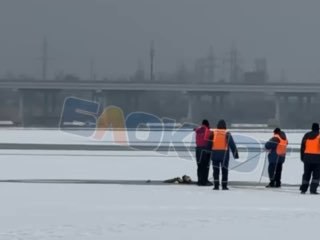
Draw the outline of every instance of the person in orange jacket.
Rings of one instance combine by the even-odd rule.
[[[319,185],[320,177],[320,142],[319,123],[312,123],[312,131],[305,134],[302,140],[301,145],[300,153],[301,155],[301,159],[304,164],[304,171],[302,179],[302,183],[300,187],[301,194],[305,194],[308,189],[310,183],[310,192],[312,194],[318,194],[317,189]],[[310,182],[311,176],[312,175],[311,185]]]
[[[270,182],[266,187],[281,187],[281,181],[282,167],[285,160],[288,142],[285,132],[281,131],[281,129],[276,127],[273,131],[274,135],[270,140],[266,142],[265,146],[266,150],[269,150],[268,159],[269,163],[268,167],[268,171]]]
[[[222,190],[228,190],[228,172],[230,155],[230,151],[231,151],[235,159],[239,159],[238,151],[236,145],[230,132],[227,131],[226,123],[224,120],[220,120],[217,125],[217,128],[212,131],[209,138],[209,145],[211,149],[211,157],[213,168],[214,190],[219,190],[220,180],[219,181],[220,173],[220,168],[222,172]]]

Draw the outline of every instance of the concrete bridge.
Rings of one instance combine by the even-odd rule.
[[[177,92],[188,95],[188,112],[186,118],[193,119],[194,110],[200,97],[206,95],[212,97],[212,101],[216,101],[223,105],[226,96],[234,94],[258,94],[271,95],[274,100],[275,108],[274,119],[280,121],[281,106],[284,106],[289,97],[293,97],[297,98],[300,107],[311,102],[313,98],[318,96],[320,92],[320,83],[279,83],[251,84],[211,83],[175,83],[153,82],[118,82],[96,81],[54,81],[50,80],[46,81],[28,80],[0,80],[0,90],[13,90],[19,92],[19,114],[22,123],[26,111],[28,111],[26,103],[30,97],[35,94],[42,94],[44,106],[43,115],[45,116],[51,111],[55,111],[56,99],[58,94],[63,91],[84,91],[89,93],[91,100],[97,101],[101,103],[106,103],[106,99],[113,94],[113,96],[125,93],[125,97],[128,98],[128,102],[133,103],[138,102],[137,97],[144,92]]]
[[[242,84],[220,83],[171,83],[149,82],[119,82],[93,81],[47,81],[25,80],[0,80],[0,89],[35,90],[86,90],[131,91],[162,91],[197,92],[215,92],[238,93],[248,92],[259,93],[287,93],[300,94],[311,93],[315,94],[320,93],[320,83],[271,83],[273,82],[262,84]]]

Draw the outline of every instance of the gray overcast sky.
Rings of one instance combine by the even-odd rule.
[[[147,68],[149,43],[154,38],[156,49],[156,71],[173,71],[182,60],[191,67],[196,58],[204,56],[212,44],[217,57],[225,56],[234,41],[242,56],[244,67],[251,69],[255,57],[267,57],[270,76],[275,80],[280,78],[281,68],[286,71],[288,79],[296,81],[311,81],[320,80],[320,33],[319,29],[320,17],[320,0],[314,0],[125,0],[0,0],[0,28],[1,32],[0,49],[0,76],[8,71],[40,76],[40,62],[37,58],[41,55],[42,37],[47,36],[49,42],[50,66],[50,75],[60,70],[77,74],[83,77],[89,76],[90,59],[95,58],[97,72],[99,76],[127,75],[133,73],[140,59]]]

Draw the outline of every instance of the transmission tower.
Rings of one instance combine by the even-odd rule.
[[[150,80],[153,81],[154,79],[154,64],[155,54],[154,41],[151,41],[150,50]]]
[[[42,55],[41,59],[42,63],[42,80],[45,81],[47,80],[47,75],[48,59],[48,44],[47,39],[48,38],[44,37],[43,42],[42,51]]]

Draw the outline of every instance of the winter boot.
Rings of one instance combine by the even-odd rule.
[[[228,189],[227,184],[223,184],[222,186],[222,190],[229,190],[229,187]]]
[[[265,187],[268,188],[274,188],[275,186],[275,185],[274,181],[270,181],[270,183]]]
[[[204,185],[207,186],[213,186],[213,183],[209,181],[206,181],[208,182]]]
[[[301,194],[305,194],[308,188],[308,184],[302,184],[300,187]]]
[[[318,194],[317,191],[318,185],[320,184],[315,183],[311,183],[310,188],[310,194]]]

